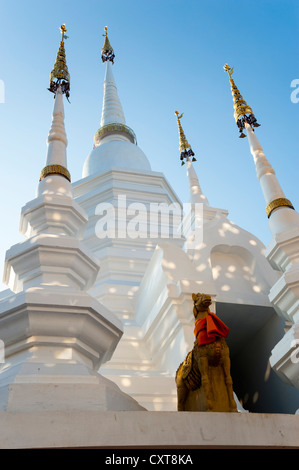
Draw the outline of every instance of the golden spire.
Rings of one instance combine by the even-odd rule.
[[[251,125],[251,127],[259,127],[260,125],[257,121],[253,113],[252,109],[246,102],[243,98],[234,81],[231,76],[233,72],[233,68],[230,68],[226,63],[223,68],[228,74],[230,78],[231,89],[233,97],[234,105],[234,117],[236,121],[240,134],[240,138],[246,137],[243,131],[245,127],[245,122]]]
[[[52,70],[50,74],[50,86],[49,90],[55,94],[59,86],[61,87],[62,93],[65,93],[67,98],[69,97],[70,85],[70,77],[67,66],[66,61],[66,57],[64,45],[64,40],[68,38],[65,34],[67,30],[64,24],[60,26],[60,31],[62,35],[62,40],[61,40],[55,63]]]
[[[105,36],[105,39],[103,47],[101,51],[101,55],[103,63],[104,62],[110,60],[113,64],[114,62],[115,54],[108,38],[107,29],[108,29],[106,25],[105,27],[105,34],[102,36]]]
[[[187,162],[188,161],[190,156],[193,156],[192,161],[197,161],[194,157],[194,153],[191,148],[186,138],[185,134],[181,125],[180,119],[182,118],[183,114],[183,112],[180,116],[178,111],[175,111],[177,118],[179,134],[180,146],[179,145],[180,155],[181,165],[185,164],[184,160],[185,158]]]

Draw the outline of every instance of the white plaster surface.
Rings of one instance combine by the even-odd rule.
[[[117,448],[121,447],[130,448],[171,448],[175,449],[184,448],[273,448],[299,448],[299,415],[232,413],[176,412],[152,412],[134,411],[112,412],[91,411],[75,412],[60,411],[58,412],[37,412],[33,413],[19,412],[0,412],[0,449],[37,448]]]
[[[104,89],[103,102],[101,122],[101,126],[104,126],[110,123],[116,123],[114,122],[125,124],[126,122],[122,106],[118,96],[118,93],[114,78],[110,61],[106,61],[106,69],[104,83]]]
[[[122,168],[122,161],[130,162],[125,153],[120,152],[113,161],[113,165],[119,165],[80,180],[73,185],[75,199],[87,213],[89,219],[84,240],[89,249],[100,259],[100,271],[90,293],[120,319],[124,326],[124,334],[109,363],[104,364],[101,372],[148,410],[163,411],[176,411],[176,387],[174,378],[176,369],[194,343],[194,320],[192,310],[192,292],[209,292],[214,298],[213,310],[221,302],[240,305],[239,317],[230,315],[230,326],[233,333],[236,325],[240,334],[240,314],[242,318],[241,324],[243,343],[260,328],[268,318],[267,309],[254,316],[256,323],[252,329],[252,316],[241,315],[243,305],[271,307],[268,295],[270,288],[278,279],[279,273],[270,266],[264,255],[264,245],[254,236],[229,220],[228,211],[211,207],[201,191],[195,169],[191,164],[187,166],[191,202],[203,202],[203,240],[196,249],[189,249],[185,238],[154,239],[149,237],[150,229],[146,224],[147,235],[136,239],[112,237],[100,239],[96,234],[97,223],[100,219],[97,209],[102,203],[108,203],[115,207],[115,214],[119,216],[118,197],[126,196],[126,209],[134,201],[142,202],[147,208],[150,203],[175,203],[182,205],[162,173],[131,168]],[[103,151],[102,161],[110,162],[103,149],[114,145],[135,147],[130,143],[116,141],[98,146],[93,152]]]
[[[82,175],[83,178],[93,175],[102,174],[110,170],[116,166],[123,168],[136,169],[150,171],[151,169],[149,161],[143,151],[136,145],[130,142],[122,140],[118,140],[114,137],[113,141],[103,143],[92,150],[84,163]]]

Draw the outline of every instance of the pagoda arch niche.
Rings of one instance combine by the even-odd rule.
[[[257,303],[257,297],[263,296],[267,295],[267,284],[254,256],[249,250],[242,246],[219,244],[212,248],[210,256],[213,280],[215,285],[218,300],[229,301],[233,303]]]

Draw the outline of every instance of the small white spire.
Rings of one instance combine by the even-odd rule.
[[[47,142],[48,147],[47,154],[46,165],[58,164],[66,167],[67,165],[66,148],[68,144],[65,128],[64,121],[64,111],[63,96],[60,85],[56,92],[53,111],[52,118],[52,122],[50,130],[48,135]]]
[[[102,61],[107,62],[104,83],[104,89],[101,120],[101,127],[96,132],[94,136],[93,146],[94,148],[104,143],[119,140],[136,143],[136,137],[133,131],[127,126],[122,106],[118,94],[117,88],[112,71],[111,62],[114,63],[115,54],[108,38],[107,31],[107,27],[105,27],[105,41],[102,50]]]
[[[299,225],[299,214],[294,209],[290,201],[286,197],[279,183],[274,170],[264,154],[263,149],[252,128],[248,123],[245,123],[250,149],[255,164],[257,177],[260,183],[264,198],[267,205],[266,210],[269,221],[269,227],[273,235],[294,226]]]
[[[269,227],[273,236],[291,227],[299,225],[299,215],[294,209],[291,202],[286,198],[282,189],[276,177],[275,172],[264,154],[263,149],[256,136],[253,129],[260,126],[257,122],[252,110],[243,98],[234,81],[231,77],[234,69],[225,64],[224,69],[229,75],[234,103],[235,114],[234,114],[241,138],[247,137],[242,131],[246,128],[251,153],[252,153],[256,169],[256,173],[259,180],[266,204],[266,212],[269,219]]]
[[[122,106],[119,98],[117,89],[116,85],[112,71],[112,67],[110,61],[107,61],[106,68],[105,78],[104,83],[104,90],[102,112],[101,123],[101,127],[102,127],[108,124],[115,123],[125,124],[126,122]]]
[[[195,203],[202,203],[205,205],[209,205],[209,203],[207,199],[202,192],[196,172],[192,163],[189,159],[187,162],[187,174],[189,185],[190,197],[190,201],[192,204]]]
[[[61,194],[71,196],[72,192],[69,172],[67,168],[67,162],[66,149],[68,143],[64,123],[64,115],[63,94],[60,85],[59,85],[56,92],[52,117],[52,122],[47,141],[48,148],[47,149],[46,165],[42,170],[38,187],[37,195],[46,194]]]
[[[186,159],[187,171],[187,175],[189,184],[190,198],[190,203],[202,203],[206,205],[209,205],[207,198],[203,195],[196,172],[192,164],[192,161],[196,161],[195,155],[186,137],[184,132],[180,121],[183,116],[183,112],[181,115],[178,111],[175,111],[175,115],[177,116],[178,130],[179,131],[180,155],[181,165],[184,165]]]

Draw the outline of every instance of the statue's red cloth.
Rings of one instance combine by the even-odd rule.
[[[194,334],[198,341],[198,346],[211,343],[215,341],[217,337],[227,337],[229,332],[229,328],[213,313],[209,312],[206,317],[195,321],[195,325]]]

